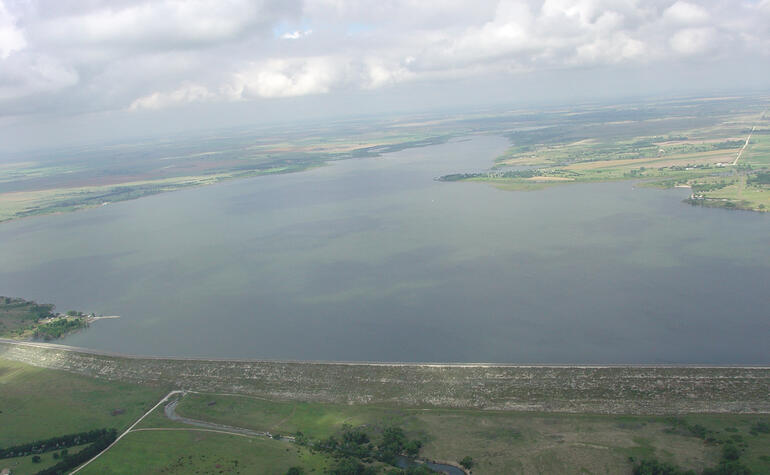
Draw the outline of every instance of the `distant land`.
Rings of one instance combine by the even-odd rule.
[[[195,186],[207,185],[236,178],[301,171],[336,160],[377,156],[382,153],[441,143],[453,138],[477,134],[499,135],[508,138],[512,146],[486,170],[464,174],[447,174],[441,179],[483,181],[508,190],[532,190],[571,183],[640,179],[647,186],[692,188],[688,202],[694,205],[761,211],[770,210],[770,116],[767,112],[770,100],[767,96],[693,98],[608,105],[589,105],[538,110],[503,110],[458,114],[426,114],[395,119],[374,119],[278,129],[218,131],[192,138],[147,140],[140,142],[16,154],[0,163],[0,221],[87,208]]]
[[[765,212],[770,210],[770,117],[766,98],[758,99],[755,104],[738,105],[727,99],[716,100],[720,107],[708,102],[692,101],[669,103],[667,115],[650,114],[647,110],[629,111],[625,119],[612,115],[613,107],[595,114],[592,120],[580,120],[580,114],[564,113],[564,122],[551,126],[514,132],[508,136],[514,146],[496,160],[493,169],[484,172],[444,175],[442,181],[484,181],[506,190],[535,190],[550,186],[579,183],[612,181],[628,179],[641,181],[643,186],[666,188],[677,187],[689,188],[693,191],[686,202],[693,205]],[[722,108],[728,104],[737,105],[735,109]]]

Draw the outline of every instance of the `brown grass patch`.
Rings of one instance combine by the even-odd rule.
[[[676,155],[654,158],[627,159],[585,162],[580,162],[564,167],[569,170],[589,170],[629,166],[646,166],[651,165],[659,167],[668,166],[680,166],[689,164],[731,162],[733,161],[738,149],[731,149],[727,150],[719,150]]]

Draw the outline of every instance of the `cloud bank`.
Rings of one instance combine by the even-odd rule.
[[[588,68],[641,67],[668,62],[716,63],[739,59],[766,62],[770,59],[770,0],[611,0],[433,1],[255,0],[128,1],[0,0],[0,115],[19,115],[50,111],[66,114],[115,110],[141,111],[166,109],[192,104],[226,103],[387,89],[402,85],[472,80],[493,75],[505,77],[544,71],[568,72]]]

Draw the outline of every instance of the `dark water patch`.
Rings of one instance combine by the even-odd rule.
[[[399,457],[397,460],[397,467],[404,469],[411,467],[417,467],[423,465],[439,473],[442,473],[450,475],[465,475],[464,471],[458,467],[447,464],[424,460],[415,460],[404,457]]]

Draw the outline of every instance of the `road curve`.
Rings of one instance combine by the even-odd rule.
[[[256,431],[248,429],[220,424],[184,417],[176,414],[175,409],[180,400],[175,400],[168,403],[164,408],[164,413],[168,419],[180,422],[185,424],[226,433],[241,435],[260,437],[272,437],[271,432],[261,431]],[[294,437],[289,438],[293,440]]]

